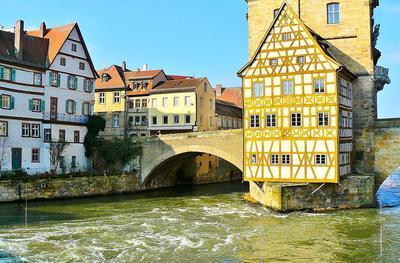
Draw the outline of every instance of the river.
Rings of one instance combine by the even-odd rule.
[[[28,206],[28,225],[24,226],[24,204],[0,204],[0,262],[262,262],[274,262],[279,261],[302,262],[400,262],[400,208],[383,209],[381,217],[379,210],[372,209],[350,210],[321,213],[293,213],[288,215],[276,214],[260,206],[247,204],[241,198],[246,188],[238,183],[229,183],[160,190],[132,195],[73,200],[30,202]],[[381,224],[383,241],[383,256],[380,256],[380,248]]]

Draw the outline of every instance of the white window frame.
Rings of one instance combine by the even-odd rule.
[[[250,128],[259,128],[260,126],[260,115],[256,114],[252,114],[251,116],[250,114]]]
[[[152,98],[152,107],[155,108],[157,107],[157,98]]]
[[[31,137],[36,138],[40,138],[40,124],[31,124]]]
[[[163,97],[162,100],[162,105],[164,108],[168,107],[168,98],[167,97]]]
[[[120,92],[114,92],[113,95],[114,95],[113,99],[113,103],[115,104],[119,104],[121,101],[121,97]]]
[[[300,113],[291,113],[291,127],[301,127],[302,125],[302,114]]]
[[[5,109],[9,109],[7,110],[11,109],[11,97],[10,95],[2,94],[1,97],[2,103],[2,107],[0,108]]]
[[[325,93],[326,90],[325,85],[325,79],[323,78],[315,78],[313,81],[313,83],[314,93],[318,94],[322,93]]]
[[[327,155],[325,154],[316,154],[315,157],[315,164],[318,165],[326,165],[327,163]]]
[[[0,137],[7,137],[8,135],[8,122],[6,121],[0,121]]]
[[[30,124],[28,123],[22,123],[22,137],[29,137],[31,136],[30,132],[31,132]]]
[[[260,97],[264,96],[264,83],[260,82],[255,82],[257,83],[253,83],[252,88],[252,93],[253,97]]]
[[[32,99],[32,112],[41,112],[41,100],[39,99]]]
[[[179,124],[180,122],[180,115],[174,115],[174,124]]]
[[[283,154],[281,157],[281,161],[282,165],[290,165],[291,163],[291,155],[289,154]]]
[[[272,165],[276,165],[279,164],[279,155],[277,154],[271,154],[270,160]]]
[[[185,96],[185,106],[191,106],[191,100],[190,96]]]
[[[99,104],[105,104],[105,93],[104,92],[100,92],[99,95]]]
[[[318,126],[324,127],[329,126],[330,122],[330,118],[329,113],[325,112],[320,112],[322,113],[318,113]]]
[[[179,97],[174,97],[173,100],[173,106],[175,107],[179,107]]]
[[[119,126],[119,114],[114,114],[113,117],[113,128],[118,128]]]
[[[293,95],[294,93],[294,80],[283,80],[282,83],[282,94],[285,95]]]
[[[33,84],[37,86],[41,86],[42,84],[42,75],[43,74],[39,73],[34,72],[33,75]]]
[[[31,153],[31,163],[40,163],[40,148],[32,148]],[[35,159],[34,157],[35,155]]]
[[[332,2],[334,3],[328,3],[327,6],[327,23],[331,25],[338,24],[339,24],[341,20],[340,7],[340,3],[336,2]],[[337,18],[336,16],[337,14]]]
[[[266,117],[266,127],[276,127],[276,114],[267,114]]]

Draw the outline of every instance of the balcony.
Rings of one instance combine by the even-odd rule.
[[[88,123],[89,116],[72,114],[62,113],[54,113],[47,112],[43,113],[43,119],[49,121],[69,122],[73,123],[86,124]]]
[[[385,84],[390,84],[391,82],[389,75],[389,69],[381,66],[375,66],[374,73],[374,78],[376,82],[376,87],[378,91],[384,90],[383,89]]]

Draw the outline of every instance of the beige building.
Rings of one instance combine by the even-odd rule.
[[[234,104],[233,103],[220,100],[216,100],[216,110],[217,122],[217,126],[219,130],[232,129],[241,129],[242,127],[242,121],[243,109],[238,107]]]

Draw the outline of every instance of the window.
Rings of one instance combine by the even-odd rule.
[[[16,73],[15,69],[8,68],[6,67],[0,66],[0,79],[2,79],[15,82],[15,79]]]
[[[290,33],[285,33],[282,35],[282,39],[285,41],[292,39],[291,38],[291,37]]]
[[[77,45],[73,43],[71,45],[71,51],[76,52],[77,50]]]
[[[252,154],[251,157],[251,164],[257,164],[258,160],[256,159],[258,159],[256,154]]]
[[[148,83],[147,82],[143,82],[142,85],[142,90],[145,91],[147,89],[148,85]]]
[[[324,93],[325,91],[325,80],[320,78],[316,79],[314,79],[314,92],[317,93]]]
[[[261,116],[257,115],[251,115],[250,118],[250,127],[252,128],[256,128],[260,127],[260,119],[259,117]]]
[[[135,82],[133,84],[133,91],[138,91],[139,85],[139,83]]]
[[[199,104],[200,107],[203,107],[203,97],[198,98],[200,99]]]
[[[140,99],[136,99],[135,102],[135,108],[140,108],[141,104],[141,100]]]
[[[180,119],[179,115],[174,115],[174,122],[175,124],[179,124],[180,120]]]
[[[105,102],[105,94],[106,93],[102,92],[100,93],[99,94],[99,104],[104,104]]]
[[[134,103],[133,99],[129,99],[128,101],[128,105],[129,109],[133,109],[134,107]]]
[[[291,126],[294,127],[300,127],[302,125],[301,114],[299,113],[292,113],[291,116]]]
[[[185,106],[190,106],[191,104],[190,96],[185,96]]]
[[[105,74],[103,74],[102,77],[102,82],[107,82],[109,79],[109,75]]]
[[[157,107],[157,99],[153,98],[152,101],[152,107],[155,108]]]
[[[12,105],[11,100],[12,102],[12,97],[9,95],[1,95],[1,101],[0,99],[1,108],[4,109],[12,109]]]
[[[65,142],[65,130],[59,130],[59,142]]]
[[[85,63],[81,62],[79,62],[79,69],[81,70],[85,70]]]
[[[304,64],[305,62],[305,56],[298,56],[297,59],[297,63],[300,64]]]
[[[49,78],[50,82],[49,80],[51,86],[58,87],[60,83],[60,77],[59,73],[55,72],[50,72]]]
[[[185,115],[185,123],[187,124],[191,123],[191,115]]]
[[[30,124],[26,123],[22,123],[22,137],[30,137]]]
[[[66,101],[66,113],[70,114],[74,114],[76,111],[76,102],[72,100],[70,100],[70,99]]]
[[[276,18],[278,16],[279,12],[280,9],[278,8],[279,9],[274,9],[273,14],[274,14],[274,18]]]
[[[339,3],[329,3],[327,6],[327,23],[330,24],[336,24],[340,23],[340,7]]]
[[[142,99],[142,108],[146,108],[148,107],[147,103],[148,105],[148,100],[146,99]]]
[[[276,127],[276,115],[274,114],[270,114],[266,115],[266,127]]]
[[[67,81],[67,86],[69,89],[76,90],[78,85],[77,81],[77,77],[73,76],[68,76]]]
[[[71,168],[74,168],[72,169],[76,168],[76,156],[72,156],[71,161]]]
[[[141,122],[142,126],[147,126],[148,124],[147,116],[142,116],[141,118]]]
[[[60,60],[60,65],[62,66],[66,66],[66,58],[61,57]]]
[[[264,87],[263,83],[253,83],[253,96],[255,97],[259,97],[263,96]]]
[[[271,164],[275,164],[273,165],[279,164],[279,155],[275,154],[273,155],[271,155]]]
[[[40,124],[32,124],[31,127],[31,136],[34,138],[40,138]]]
[[[173,100],[173,105],[174,107],[178,107],[179,105],[179,97],[174,97]]]
[[[8,122],[4,121],[0,121],[0,137],[7,137],[8,135]]]
[[[33,150],[32,148],[31,162],[34,163],[40,163],[40,149],[36,148],[35,148]]]
[[[290,95],[294,93],[294,81],[292,80],[283,80],[282,85],[283,91],[283,95]]]
[[[317,154],[315,157],[315,161],[316,165],[326,165],[327,157],[325,154]]]
[[[318,125],[321,126],[329,126],[329,113],[318,113]]]
[[[113,119],[113,126],[114,128],[118,128],[119,126],[119,115],[118,114],[114,114]]]
[[[207,83],[204,83],[204,92],[208,91],[207,90],[207,86],[208,87]]]
[[[120,96],[120,92],[114,92],[114,97],[113,102],[116,103],[120,103],[120,98],[121,100]]]
[[[276,66],[278,64],[278,60],[276,59],[270,59],[269,63],[270,61],[270,66]]]
[[[285,154],[283,155],[282,156],[282,164],[287,165],[289,165],[291,163],[290,156],[290,155]]]
[[[42,74],[40,73],[34,73],[33,76],[33,84],[36,85],[42,85]]]
[[[162,103],[163,107],[168,107],[168,98],[162,98]]]
[[[152,118],[152,124],[155,125],[157,124],[157,118],[158,117],[154,116]]]
[[[80,131],[76,130],[74,132],[74,143],[79,143],[80,141]]]
[[[82,105],[82,115],[88,116],[89,114],[90,116],[90,103],[88,102],[83,102]]]
[[[51,142],[52,138],[51,137],[51,129],[44,129],[44,142]]]
[[[139,116],[135,116],[135,125],[138,126],[140,125],[140,117]]]
[[[134,124],[134,120],[133,116],[129,116],[128,120],[128,124],[131,126],[135,125]]]
[[[163,124],[168,124],[168,117],[169,116],[165,115],[163,117]]]
[[[30,102],[30,107],[29,107],[32,112],[41,112],[41,103],[42,103],[40,99],[32,99],[28,102]]]

